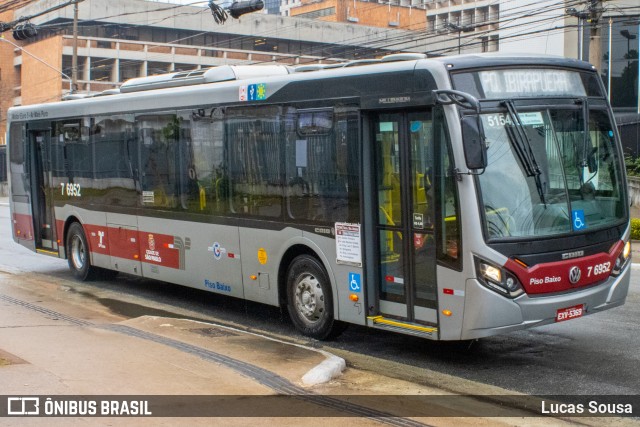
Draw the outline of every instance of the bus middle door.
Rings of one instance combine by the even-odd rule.
[[[430,112],[381,112],[372,115],[371,144],[374,157],[374,204],[378,210],[373,215],[376,244],[375,276],[377,280],[377,313],[372,313],[388,318],[431,326],[437,326],[436,275],[436,263],[434,226],[434,214],[435,210],[432,184],[434,160],[434,149],[432,139],[433,124]]]

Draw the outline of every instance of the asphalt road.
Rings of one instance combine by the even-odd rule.
[[[350,326],[337,340],[329,342],[308,342],[314,346],[346,356],[347,362],[361,368],[386,369],[386,374],[411,381],[428,383],[433,381],[432,371],[451,375],[457,379],[465,379],[526,394],[597,395],[640,394],[640,270],[640,265],[633,269],[630,295],[623,307],[572,321],[480,340],[467,348],[359,327]],[[148,315],[189,318],[237,325],[297,341],[308,341],[295,331],[286,314],[275,308],[169,284],[122,275],[111,281],[81,283],[74,280],[65,261],[32,253],[11,241],[8,207],[0,205],[0,270],[49,275],[68,280],[68,291],[98,302],[112,312],[129,317]]]

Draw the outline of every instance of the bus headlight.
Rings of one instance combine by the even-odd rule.
[[[517,277],[508,271],[489,262],[476,258],[476,268],[479,281],[486,287],[509,298],[514,298],[524,293],[524,290]]]
[[[616,260],[613,268],[611,274],[613,276],[618,276],[629,261],[631,257],[631,245],[629,241],[627,241],[622,251]]]

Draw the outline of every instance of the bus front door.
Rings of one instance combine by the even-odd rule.
[[[56,241],[55,219],[53,197],[51,162],[51,131],[47,130],[29,130],[29,147],[31,151],[30,183],[31,189],[31,204],[34,227],[34,238],[36,251],[58,255],[58,245]]]
[[[377,211],[374,215],[375,234],[378,315],[408,322],[436,326],[437,322],[435,237],[434,232],[434,201],[432,183],[434,166],[433,125],[430,112],[391,112],[373,114],[371,134],[374,157],[375,190]]]

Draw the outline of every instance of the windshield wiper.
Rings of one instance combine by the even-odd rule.
[[[512,100],[505,100],[503,102],[509,114],[512,124],[511,126],[505,124],[505,129],[517,155],[528,177],[534,177],[538,193],[541,201],[546,206],[546,202],[541,179],[541,171],[531,146],[531,142],[527,134],[521,121],[515,106]]]

